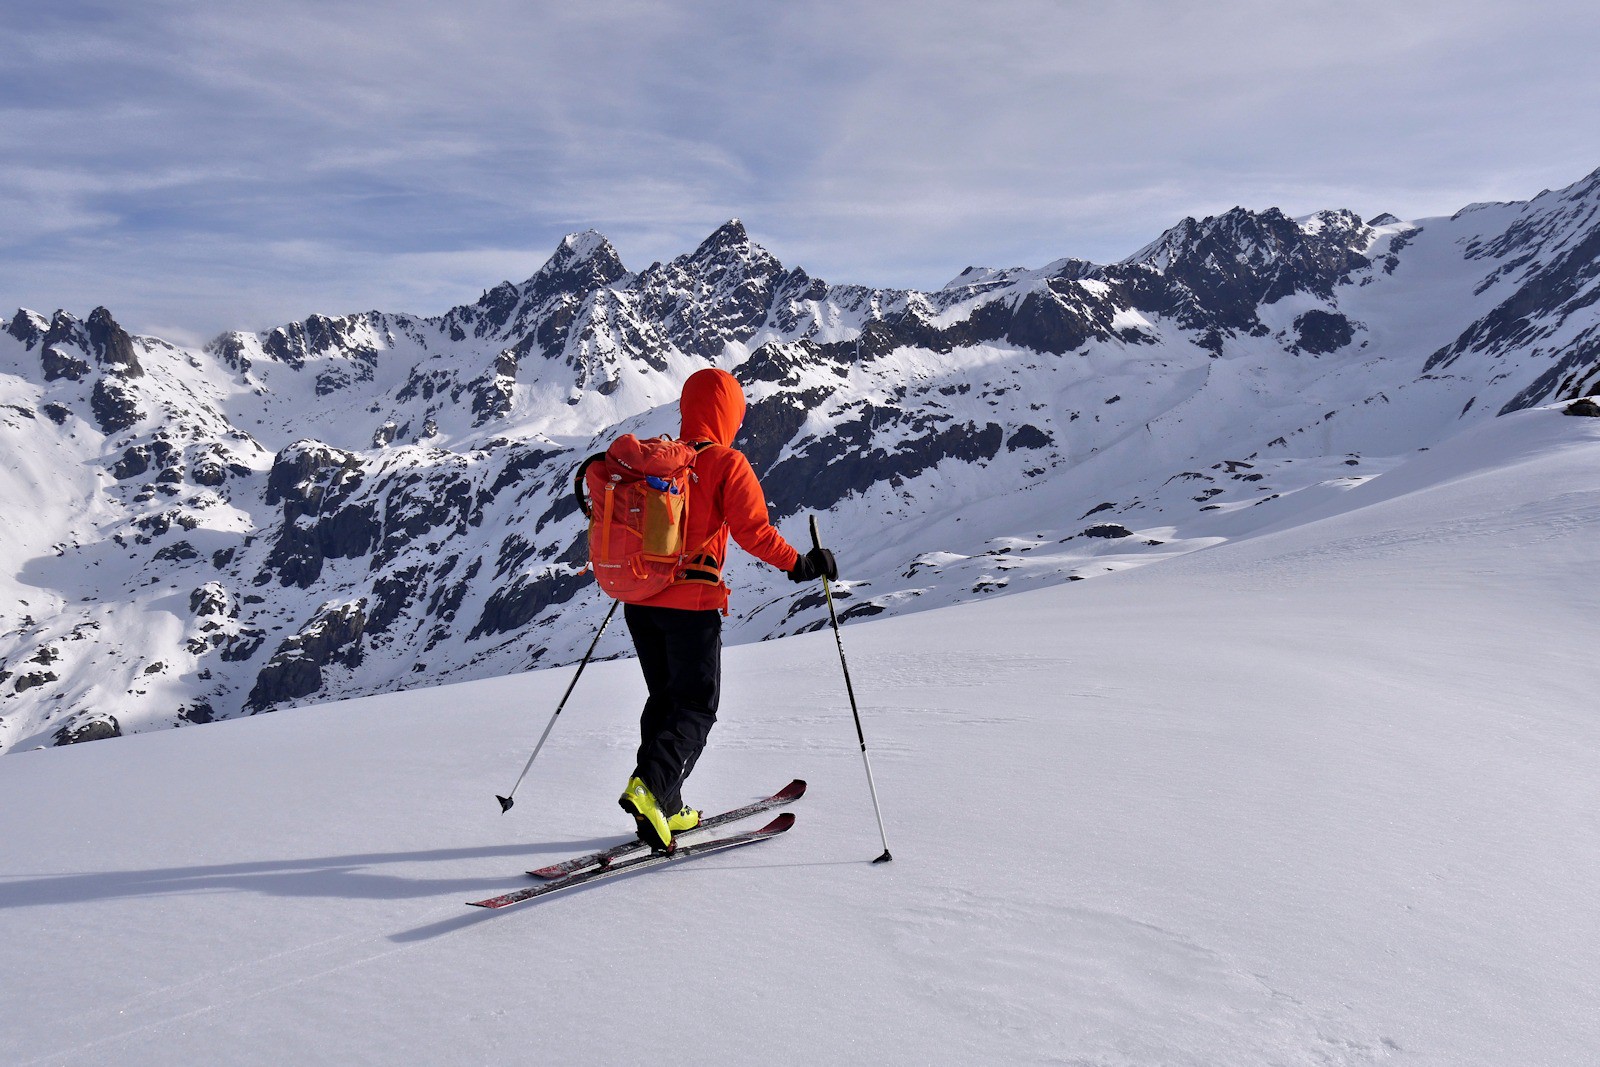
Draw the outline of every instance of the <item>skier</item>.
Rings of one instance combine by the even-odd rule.
[[[636,767],[618,803],[634,817],[639,837],[655,849],[671,850],[673,835],[698,825],[701,813],[682,802],[681,789],[699,757],[716,720],[720,690],[722,617],[727,613],[729,590],[721,579],[729,535],[745,550],[799,582],[839,576],[832,552],[817,546],[803,555],[771,525],[762,488],[745,455],[730,446],[745,416],[746,402],[736,378],[725,371],[709,367],[690,376],[680,397],[680,439],[697,450],[685,529],[686,543],[704,547],[665,590],[639,603],[624,603],[624,615],[647,686]]]

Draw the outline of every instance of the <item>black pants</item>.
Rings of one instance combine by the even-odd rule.
[[[641,740],[634,772],[652,792],[664,812],[672,814],[682,806],[681,787],[700,756],[716,718],[720,689],[721,613],[715,610],[697,611],[626,604],[623,610],[649,692],[641,719]]]

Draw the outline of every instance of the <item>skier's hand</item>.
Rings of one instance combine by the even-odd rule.
[[[789,580],[799,583],[807,582],[824,576],[831,581],[838,581],[838,569],[833,553],[826,548],[816,547],[798,557],[794,566],[788,573]]]

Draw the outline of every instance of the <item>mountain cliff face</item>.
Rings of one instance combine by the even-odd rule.
[[[791,541],[805,538],[804,513],[819,512],[846,575],[838,593],[845,618],[911,610],[1150,563],[1294,517],[1476,419],[1600,390],[1600,172],[1566,189],[1417,222],[1331,211],[1296,221],[1275,210],[1185,220],[1125,262],[1103,265],[1065,258],[1040,269],[969,269],[936,292],[834,286],[781,263],[731,220],[685,256],[632,273],[601,234],[571,235],[533,276],[436,317],[367,312],[221,336],[200,351],[128,334],[103,307],[84,318],[19,311],[0,330],[0,426],[10,461],[0,484],[11,520],[0,531],[0,748],[72,742],[346,696],[504,673],[576,659],[606,605],[583,574],[583,524],[569,493],[572,467],[619,432],[675,432],[677,388],[695,368],[723,365],[743,382],[751,405],[740,438]],[[757,565],[734,562],[732,640],[753,640],[819,625],[818,596]]]

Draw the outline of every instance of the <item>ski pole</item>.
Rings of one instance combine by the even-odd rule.
[[[844,652],[838,619],[835,611],[828,577],[825,573],[822,578],[829,614],[838,649],[847,692],[859,740],[871,796],[884,849],[882,854],[871,862],[875,864],[892,860],[867,750],[867,746]],[[821,545],[816,516],[810,515],[810,531],[814,548],[820,549]]]
[[[496,797],[501,806],[503,814],[509,811],[514,802],[514,796],[543,746],[566,703],[597,646],[620,601],[613,601],[610,609],[601,624],[592,642],[582,659],[573,677],[534,749],[512,789],[508,795]]]

